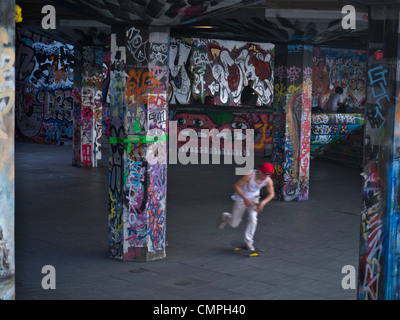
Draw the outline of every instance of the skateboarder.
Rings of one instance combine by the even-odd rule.
[[[253,240],[257,225],[257,214],[263,210],[264,206],[274,198],[274,191],[273,182],[270,176],[273,173],[274,169],[271,163],[266,162],[261,164],[258,170],[254,170],[249,174],[238,180],[233,186],[235,192],[233,196],[231,197],[234,201],[231,213],[226,212],[222,213],[217,222],[217,227],[222,230],[226,224],[234,228],[238,227],[246,210],[248,213],[248,222],[245,230],[244,241],[248,249],[249,250],[254,251]],[[261,202],[260,200],[260,190],[266,186],[268,194]]]

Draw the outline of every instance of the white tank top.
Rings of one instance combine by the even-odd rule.
[[[256,170],[253,170],[252,175],[252,177],[250,181],[244,185],[240,187],[244,195],[249,199],[253,201],[257,200],[258,196],[259,198],[261,188],[263,188],[267,184],[269,177],[262,182],[261,184],[257,184],[255,180]],[[240,195],[235,192],[231,197],[233,200],[238,201],[244,201],[240,196]]]

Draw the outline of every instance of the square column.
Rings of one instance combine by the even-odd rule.
[[[0,238],[0,300],[11,300],[15,299],[15,249],[14,228],[15,196],[14,187],[15,176],[14,159],[15,151],[14,147],[15,127],[15,33],[15,1],[5,0],[0,3],[0,13],[2,18],[0,22],[0,151]]]
[[[375,6],[371,6],[369,12],[369,30],[366,109],[364,154],[362,211],[361,209],[360,250],[358,280],[358,298],[363,300],[400,299],[400,203],[399,190],[400,168],[400,92],[399,63],[400,58],[399,43],[399,25],[400,5],[383,5],[379,3]]]
[[[110,143],[111,148],[109,172],[110,176],[109,193],[109,253],[111,257],[126,260],[152,260],[165,257],[166,241],[166,194],[167,172],[167,107],[169,28],[139,27],[113,27],[111,38],[110,106],[111,110]]]
[[[277,195],[277,199],[286,201],[301,200],[307,200],[309,193],[309,171],[310,149],[311,127],[311,105],[312,93],[313,47],[305,44],[288,44],[284,53],[282,47],[277,46],[277,58],[275,72],[275,97],[274,108],[276,113],[273,146],[273,163],[276,170],[275,177]],[[286,117],[285,121],[281,118],[284,113]]]
[[[91,46],[76,46],[74,52],[75,57],[74,76],[74,103],[73,146],[73,165],[85,167],[97,167],[100,163],[102,155],[101,148],[102,131],[103,127],[102,122],[102,112],[103,94],[102,90],[103,74],[103,49]]]
[[[274,167],[274,172],[273,177],[275,193],[275,199],[280,201],[284,200],[283,195],[283,189],[285,185],[284,180],[284,176],[285,148],[286,118],[286,106],[287,84],[287,58],[288,54],[286,45],[276,45],[275,50],[274,85],[274,93],[273,108],[274,110],[272,126],[272,157],[271,162]]]

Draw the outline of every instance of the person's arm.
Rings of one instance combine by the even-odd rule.
[[[253,202],[246,197],[243,193],[241,189],[241,187],[250,181],[252,177],[252,173],[249,174],[244,176],[236,182],[233,186],[234,189],[239,196],[243,199],[245,204],[247,207],[251,207],[253,206]]]
[[[273,184],[271,177],[268,181],[266,186],[268,195],[257,205],[255,209],[257,212],[261,212],[266,204],[270,202],[274,197],[275,196]]]

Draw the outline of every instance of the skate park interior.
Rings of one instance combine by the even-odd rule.
[[[41,1],[26,0],[19,3],[23,10],[24,22],[16,24],[15,49],[15,298],[31,300],[54,299],[124,299],[142,300],[221,299],[338,299],[353,300],[370,295],[370,284],[356,282],[356,287],[344,290],[342,267],[351,265],[357,273],[366,273],[369,265],[363,257],[362,221],[365,124],[369,121],[365,109],[368,80],[368,7],[360,1],[352,3],[356,7],[357,29],[343,29],[341,9],[347,4],[339,1],[236,1],[233,6],[227,1],[207,5],[186,1],[174,7],[164,1],[154,1],[144,9],[138,4],[131,5],[140,15],[105,6],[99,1],[82,5],[82,12],[71,11],[75,1],[52,1],[57,10],[57,29],[44,30],[38,23],[43,17]],[[242,239],[245,219],[238,228],[218,230],[215,224],[220,213],[231,209],[232,184],[240,177],[234,172],[245,154],[252,160],[255,168],[264,161],[271,162],[275,168],[273,177],[276,196],[259,215],[255,244],[265,250],[259,257],[249,258],[232,251],[231,241]],[[190,144],[178,137],[201,137],[201,131],[234,132],[236,128],[239,151],[228,144]],[[340,85],[344,87],[348,112],[340,114],[323,113],[330,94]],[[260,95],[256,106],[240,105],[240,93],[247,81],[254,76]],[[41,285],[44,265],[54,266],[57,271],[57,289],[44,291]],[[158,58],[159,64],[150,64],[149,42],[158,37],[162,38]],[[115,54],[126,47],[125,83],[114,74],[122,65]],[[134,80],[147,85],[144,74],[136,70],[151,70],[154,85],[135,92]],[[132,136],[148,136],[149,131],[159,137],[168,136],[168,140],[129,140],[128,127]],[[130,40],[135,37],[142,42],[133,54]],[[170,123],[177,124],[176,137],[167,129]],[[131,62],[141,57],[146,56],[134,69]],[[253,146],[249,148],[250,129],[254,134]],[[206,103],[206,96],[214,97],[213,104]],[[142,29],[143,24],[157,27]]]

